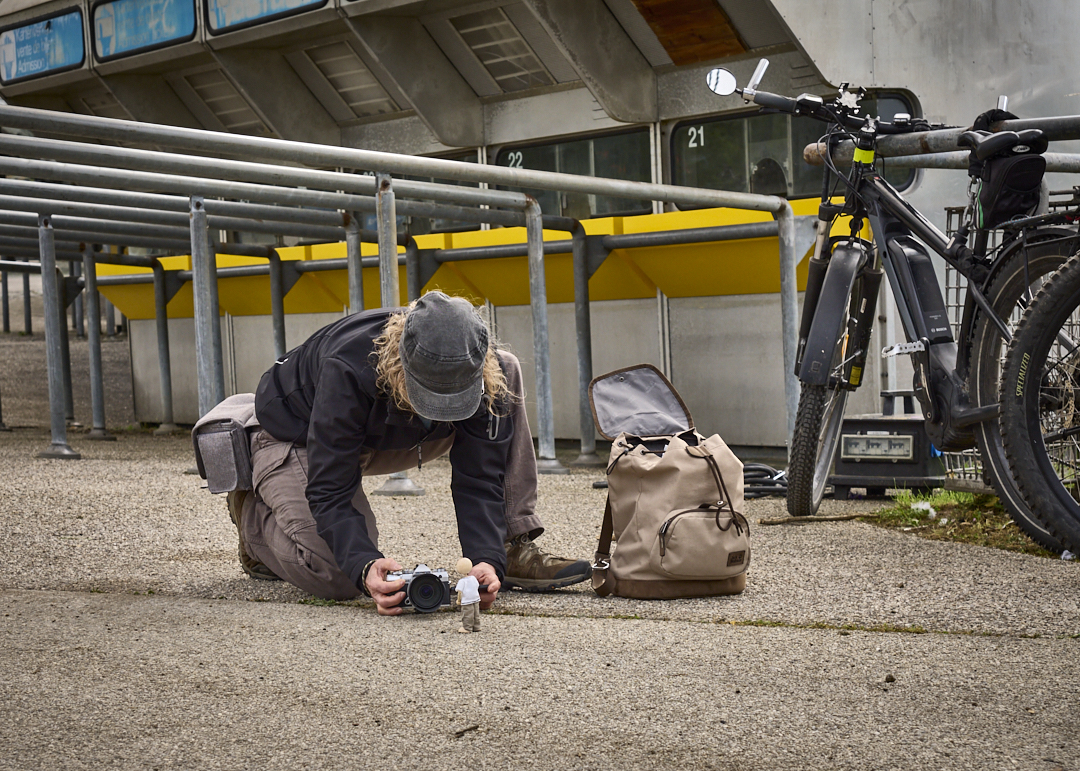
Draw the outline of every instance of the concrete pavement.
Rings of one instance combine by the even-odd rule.
[[[979,768],[1068,769],[1080,767],[1080,565],[958,544],[928,541],[856,522],[760,527],[756,519],[781,514],[782,500],[748,501],[754,551],[747,592],[737,597],[659,602],[596,598],[584,585],[546,596],[506,592],[477,635],[458,635],[456,613],[381,619],[364,603],[322,607],[291,586],[250,580],[240,572],[224,501],[199,488],[187,438],[123,434],[115,444],[71,440],[84,455],[82,461],[44,461],[31,456],[49,443],[47,431],[27,426],[0,438],[0,727],[0,769],[58,768],[586,768]],[[449,466],[443,459],[411,475],[429,491],[424,498],[374,499],[385,551],[404,563],[451,567],[458,555],[449,492]],[[544,547],[570,556],[592,554],[605,494],[590,487],[600,472],[576,471],[568,477],[541,477],[540,510],[548,525]],[[879,503],[828,502],[831,511],[873,509]]]

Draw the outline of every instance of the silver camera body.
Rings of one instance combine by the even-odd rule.
[[[385,580],[389,582],[400,580],[405,581],[405,597],[398,607],[409,608],[421,613],[431,613],[451,604],[451,592],[448,572],[444,569],[432,569],[425,564],[419,564],[414,569],[388,573]]]

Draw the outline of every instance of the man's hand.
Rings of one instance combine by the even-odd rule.
[[[376,603],[378,614],[383,615],[400,615],[404,610],[398,606],[404,601],[404,580],[386,581],[387,572],[402,570],[400,564],[391,558],[384,557],[375,561],[368,571],[365,581],[366,588]]]
[[[480,605],[481,609],[485,610],[491,607],[494,603],[501,587],[501,583],[493,566],[484,562],[480,562],[473,567],[469,574],[478,579],[479,584],[483,585],[487,585],[487,590],[479,593],[481,600]]]

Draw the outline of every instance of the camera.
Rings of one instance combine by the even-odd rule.
[[[414,569],[388,573],[385,581],[405,580],[405,597],[399,607],[412,608],[417,612],[424,613],[436,612],[440,607],[450,605],[451,592],[448,572],[442,568],[433,570],[424,564],[419,564]]]

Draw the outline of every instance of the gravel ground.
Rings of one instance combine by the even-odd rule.
[[[480,635],[455,635],[456,617],[445,613],[382,620],[364,603],[319,608],[292,586],[246,579],[236,562],[236,537],[221,498],[201,489],[187,436],[155,437],[140,429],[119,430],[117,442],[92,442],[72,431],[79,462],[36,459],[49,442],[41,336],[1,335],[0,375],[8,433],[0,433],[0,679],[0,768],[310,768],[371,765],[506,768],[1077,768],[1080,754],[1080,565],[967,545],[929,541],[855,522],[763,527],[756,520],[782,515],[782,500],[748,501],[754,550],[747,591],[738,597],[656,602],[596,598],[584,584],[548,596],[505,592]],[[420,498],[375,498],[384,551],[406,564],[452,565],[457,557],[446,460],[410,474],[428,493]],[[544,548],[567,555],[590,556],[598,534],[605,493],[590,486],[602,472],[576,470],[568,476],[541,476],[539,511],[547,523]],[[110,429],[132,423],[125,342],[106,343]],[[878,508],[878,501],[826,502],[827,511],[843,513]]]

